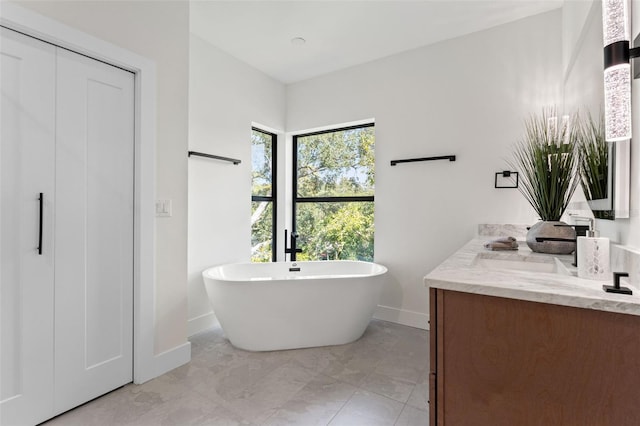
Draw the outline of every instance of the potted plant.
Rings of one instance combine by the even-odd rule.
[[[589,113],[587,118],[580,127],[580,141],[578,147],[580,153],[579,172],[582,188],[586,198],[588,201],[607,199],[609,195],[608,175],[609,149],[608,144],[605,139],[605,133],[604,118],[602,113],[596,122]],[[594,215],[598,216],[597,211],[594,211]]]
[[[519,190],[534,209],[541,219],[529,229],[526,240],[528,246],[535,252],[558,254],[569,254],[575,250],[575,230],[560,220],[572,197],[579,181],[577,177],[579,128],[570,124],[577,121],[577,115],[564,119],[559,125],[553,109],[544,109],[541,115],[532,115],[525,122],[525,135],[515,146],[511,166],[519,171],[520,179]]]

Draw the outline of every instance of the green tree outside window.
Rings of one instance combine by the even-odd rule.
[[[295,211],[295,230],[300,235],[297,246],[304,250],[297,256],[297,260],[361,260],[372,261],[374,254],[374,227],[375,137],[373,124],[364,126],[298,136],[294,137],[294,146],[296,158],[294,207]]]

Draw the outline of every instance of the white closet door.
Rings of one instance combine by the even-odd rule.
[[[61,412],[132,381],[133,282],[134,118],[134,74],[59,48],[57,62],[56,196],[55,225],[56,238],[55,301],[55,402],[56,412]]]
[[[1,78],[0,135],[0,326],[0,425],[35,424],[51,416],[53,409],[53,308],[54,281],[53,230],[55,99],[55,47],[0,27],[0,72]],[[37,251],[40,229],[39,193],[43,193],[42,254]]]

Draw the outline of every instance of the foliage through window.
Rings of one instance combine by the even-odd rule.
[[[251,238],[251,261],[256,262],[267,262],[276,260],[275,228],[276,224],[276,187],[273,176],[277,176],[276,169],[275,156],[277,139],[276,135],[253,127],[252,134],[252,207],[251,225],[252,229]]]
[[[304,251],[296,256],[298,260],[361,260],[372,261],[374,254],[374,181],[375,171],[374,156],[375,138],[373,124],[294,136],[293,141],[294,162],[293,199],[293,230],[299,234],[297,246]]]

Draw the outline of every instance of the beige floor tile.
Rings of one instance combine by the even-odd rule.
[[[222,406],[214,404],[209,401],[195,392],[188,392],[180,398],[166,402],[158,406],[137,420],[134,424],[140,426],[184,426],[207,425],[221,425],[238,426],[243,425],[248,426],[253,424],[241,416]]]
[[[190,363],[142,385],[128,385],[47,422],[47,426],[117,426],[260,425],[289,425],[312,426],[338,425],[359,426],[426,425],[426,401],[428,390],[428,332],[396,324],[373,320],[360,340],[346,345],[271,352],[248,352],[233,347],[218,326],[190,338],[192,345],[192,359]]]
[[[403,356],[399,357],[389,357],[379,362],[375,370],[376,373],[414,384],[419,382],[423,372],[427,367],[424,360],[420,362],[414,360],[408,357]]]
[[[331,421],[328,425],[335,426],[383,426],[394,425],[404,407],[404,404],[377,394],[361,390],[359,389]]]
[[[428,408],[429,391],[427,383],[420,383],[415,386],[412,393],[406,403],[408,405],[421,410],[427,410]]]
[[[406,403],[413,391],[416,385],[410,381],[405,380],[401,378],[394,377],[374,371],[364,379],[360,386],[361,388],[398,401],[402,403]]]
[[[395,424],[395,426],[412,426],[425,425],[425,426],[429,424],[429,415],[428,411],[425,411],[406,405],[403,410]]]
[[[319,375],[314,378],[288,401],[271,417],[264,424],[270,426],[281,425],[327,425],[356,391],[356,387],[324,375]]]

